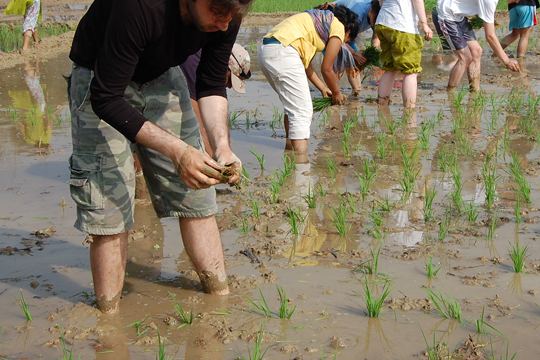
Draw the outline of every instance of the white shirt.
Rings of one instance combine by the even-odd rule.
[[[419,18],[414,8],[411,0],[384,0],[380,11],[376,21],[376,25],[382,25],[400,31],[413,34],[420,34],[418,27]]]
[[[495,18],[494,18],[498,0],[438,0],[437,12],[440,19],[458,22],[462,21],[465,17],[469,17],[478,15],[481,19],[487,23],[495,23]]]

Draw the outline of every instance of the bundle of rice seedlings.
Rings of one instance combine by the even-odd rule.
[[[322,98],[315,98],[312,100],[313,104],[313,111],[315,112],[319,112],[324,110],[329,107],[332,103],[332,97],[324,97]]]
[[[357,68],[361,71],[367,67],[374,66],[374,65],[379,66],[380,64],[380,57],[381,51],[376,48],[373,46],[368,46],[362,53],[362,54],[367,60],[364,64],[360,65],[359,63],[356,63]]]
[[[473,30],[477,30],[483,28],[484,24],[483,20],[480,17],[476,16],[468,19],[470,25]]]

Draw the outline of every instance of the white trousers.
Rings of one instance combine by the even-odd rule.
[[[293,140],[308,139],[310,136],[310,129],[313,113],[313,108],[309,86],[304,66],[299,54],[293,47],[289,46],[285,47],[281,44],[261,44],[258,51],[258,63],[263,73],[272,87],[278,95],[284,107],[284,111],[289,120],[289,138]]]

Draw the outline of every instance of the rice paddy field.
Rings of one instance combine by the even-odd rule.
[[[130,232],[127,275],[119,315],[101,315],[95,308],[85,235],[74,230],[75,206],[69,195],[67,161],[72,147],[64,78],[71,68],[67,52],[47,58],[27,57],[18,65],[0,70],[0,187],[3,205],[0,210],[0,359],[351,359],[490,359],[535,359],[540,351],[539,331],[540,215],[540,147],[538,29],[533,32],[527,56],[520,61],[521,73],[510,73],[493,58],[481,30],[476,33],[485,51],[482,60],[481,92],[469,93],[465,79],[455,95],[445,91],[454,55],[441,52],[437,42],[425,43],[416,111],[404,112],[401,105],[401,79],[396,80],[391,106],[379,107],[375,102],[381,70],[375,67],[365,71],[361,97],[349,97],[344,105],[328,107],[314,115],[307,160],[285,150],[282,103],[260,72],[256,59],[257,46],[272,24],[263,16],[256,26],[243,27],[237,41],[250,51],[253,77],[246,82],[246,94],[229,93],[232,148],[244,162],[244,178],[241,188],[218,186],[219,219],[232,295],[223,298],[205,295],[182,244],[176,219],[158,219],[141,185],[136,208],[136,225]],[[497,31],[500,37],[507,32],[507,22],[501,14]],[[339,81],[344,94],[352,92],[346,78]],[[364,33],[358,41],[360,49],[371,35]],[[314,88],[312,98],[321,97]]]

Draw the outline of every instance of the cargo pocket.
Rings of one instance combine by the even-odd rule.
[[[100,210],[104,209],[105,203],[105,198],[103,195],[103,187],[102,160],[101,155],[87,154],[89,155],[74,154],[69,158],[70,179],[68,182],[72,199],[75,201],[79,208],[87,210]]]

